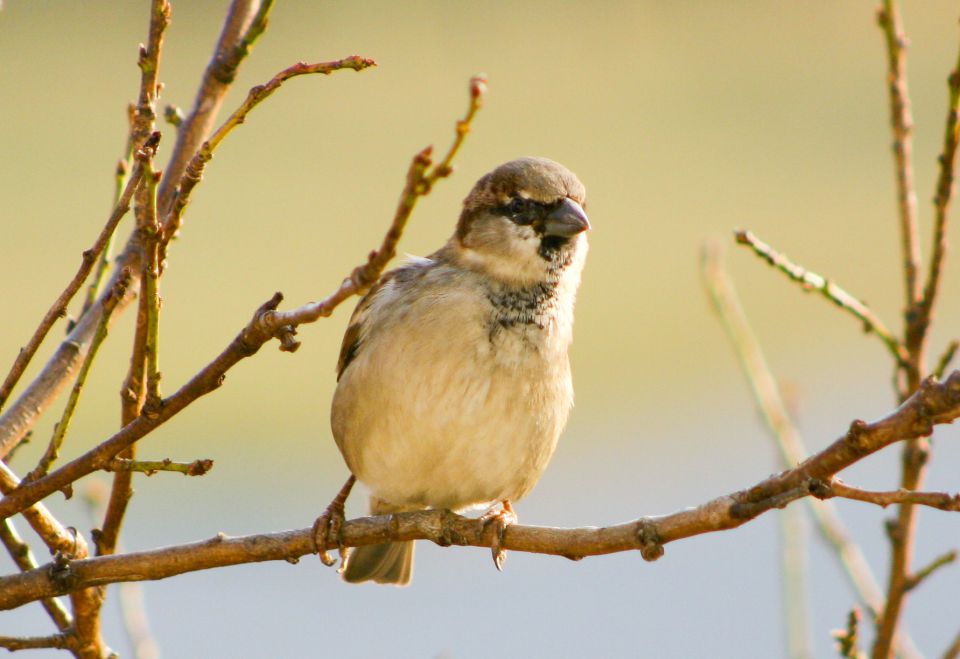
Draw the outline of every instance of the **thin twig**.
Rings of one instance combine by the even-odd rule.
[[[905,51],[908,43],[904,33],[899,9],[893,0],[883,0],[883,7],[877,12],[877,19],[884,35],[887,57],[887,83],[889,96],[899,213],[902,255],[905,280],[905,309],[912,309],[919,300],[921,293],[918,278],[920,255],[917,233],[917,205],[912,162],[912,136],[913,122],[907,84]]]
[[[862,302],[831,281],[798,265],[759,239],[751,231],[739,230],[734,233],[737,244],[749,246],[755,254],[799,284],[805,292],[816,291],[840,308],[852,315],[862,323],[864,331],[878,336],[899,364],[905,364],[909,358],[909,354],[890,329]]]
[[[957,149],[960,138],[960,123],[958,123],[958,110],[960,110],[960,53],[957,62],[948,79],[949,96],[947,116],[942,149],[939,159],[940,170],[934,200],[935,217],[933,245],[927,278],[923,293],[913,325],[914,341],[923,341],[930,323],[942,275],[943,263],[947,249],[947,230],[950,206],[954,193],[954,181]]]
[[[109,266],[116,233],[114,232],[110,236],[98,260],[96,268],[90,281],[81,311],[78,317],[82,317],[95,302],[101,290]],[[132,159],[132,152],[129,152],[124,160],[118,161],[115,173],[115,185],[114,206],[118,203],[125,187],[130,168],[130,163]],[[68,325],[68,333],[75,326],[75,322]]]
[[[54,635],[43,637],[16,637],[0,636],[0,647],[12,652],[21,650],[50,648],[57,649],[68,649],[72,646],[70,634],[54,634]]]
[[[17,567],[23,572],[34,569],[38,565],[29,546],[22,539],[9,519],[0,521],[0,540],[7,550]],[[56,626],[62,632],[68,629],[72,624],[72,618],[70,614],[56,598],[44,598],[39,601]]]
[[[927,578],[939,569],[953,563],[957,560],[957,550],[951,550],[939,556],[929,563],[928,565],[914,573],[908,579],[905,588],[910,591],[919,585]]]
[[[936,379],[941,379],[952,361],[960,345],[960,341],[956,340],[950,341],[940,358],[932,374]]]
[[[835,479],[830,482],[816,484],[813,494],[818,498],[823,499],[838,497],[870,503],[884,508],[890,505],[907,503],[927,506],[946,511],[960,511],[960,494],[951,494],[944,492],[920,492],[901,489],[893,491],[870,491],[857,488],[847,485],[839,480]]]
[[[160,263],[162,269],[166,254],[167,246],[180,230],[183,213],[189,201],[193,190],[201,179],[206,165],[221,142],[237,126],[244,122],[250,111],[279,88],[287,80],[296,76],[310,74],[321,74],[328,75],[336,71],[347,69],[357,71],[361,71],[377,64],[371,59],[355,56],[351,56],[341,60],[311,64],[301,62],[281,71],[265,84],[253,87],[242,104],[230,116],[197,150],[185,168],[177,189],[177,194],[169,212],[165,213],[160,205],[163,222],[163,237],[160,244]]]
[[[169,459],[154,461],[132,460],[120,458],[114,458],[103,470],[113,472],[139,472],[151,476],[158,472],[174,472],[189,476],[203,476],[212,469],[214,462],[210,459],[199,459],[188,463],[184,462],[174,462]]]

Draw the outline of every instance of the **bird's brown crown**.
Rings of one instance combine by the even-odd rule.
[[[583,185],[575,175],[559,163],[546,158],[534,157],[523,157],[505,163],[479,179],[464,201],[457,229],[457,236],[462,239],[468,230],[471,218],[478,211],[496,208],[508,203],[512,198],[521,197],[545,204],[568,198],[585,207],[586,192]]]

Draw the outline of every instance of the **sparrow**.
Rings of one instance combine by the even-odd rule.
[[[352,474],[370,489],[370,513],[377,515],[428,509],[460,511],[480,506],[492,507],[488,514],[504,525],[516,520],[511,503],[529,493],[546,469],[574,401],[569,359],[575,299],[588,247],[585,233],[590,227],[585,209],[585,188],[575,175],[561,165],[545,158],[525,157],[505,163],[481,178],[466,198],[454,234],[442,248],[425,258],[415,258],[385,274],[356,306],[344,337],[337,367],[338,383],[332,402],[331,421],[333,436]],[[408,585],[412,576],[413,541],[356,547],[347,554],[340,574],[345,581]]]

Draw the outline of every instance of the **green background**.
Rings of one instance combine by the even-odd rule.
[[[410,157],[427,143],[445,149],[466,106],[468,79],[480,71],[489,77],[489,95],[450,177],[418,206],[400,250],[428,254],[451,234],[461,200],[479,175],[519,155],[547,155],[577,172],[588,188],[591,250],[579,296],[573,364],[578,403],[547,475],[517,510],[523,523],[563,526],[602,525],[680,509],[748,485],[778,469],[775,455],[699,282],[698,254],[706,239],[729,245],[727,258],[745,304],[812,448],[824,447],[855,418],[875,419],[893,407],[890,364],[882,345],[821,299],[804,294],[730,240],[733,227],[744,227],[859,296],[896,327],[902,298],[882,41],[871,2],[342,3],[278,2],[268,31],[244,66],[224,110],[235,108],[249,88],[298,60],[322,61],[359,53],[379,61],[376,70],[291,80],[224,142],[196,191],[163,281],[161,365],[168,394],[217,354],[275,289],[293,306],[325,296],[378,243],[395,207]],[[348,587],[315,560],[224,569],[145,585],[146,608],[164,656],[535,657],[539,656],[768,657],[783,655],[775,514],[739,529],[671,544],[657,564],[628,553],[573,562],[512,552],[502,575],[494,571],[487,551],[420,546],[411,588]],[[0,15],[0,275],[4,313],[0,329],[0,368],[11,362],[107,218],[114,167],[125,140],[125,107],[138,91],[137,44],[147,38],[147,3],[8,1]],[[215,459],[215,469],[202,479],[166,474],[138,479],[123,541],[130,551],[201,539],[217,533],[240,534],[308,527],[348,475],[330,436],[327,418],[339,345],[351,304],[329,319],[301,328],[302,349],[292,357],[270,346],[229,372],[224,388],[192,406],[141,443],[142,458]],[[949,74],[960,38],[955,2],[927,0],[906,5],[919,203],[925,253]],[[175,2],[161,67],[162,101],[189,109],[227,3]],[[115,431],[133,317],[125,313],[98,361],[70,436],[67,455],[76,455]],[[907,621],[922,649],[939,654],[957,631],[957,619],[943,614],[960,585],[955,567],[924,584],[910,600]],[[815,648],[830,655],[829,630],[841,627],[853,599],[831,557],[815,538],[810,542]],[[887,556],[880,509],[839,504],[878,574],[885,575]],[[923,510],[917,562],[925,563],[957,542],[960,517]],[[849,483],[883,490],[897,483],[898,452],[893,449],[842,474]],[[940,429],[928,487],[956,491],[957,432]],[[933,352],[958,333],[957,262],[948,263]],[[37,606],[0,617],[0,634],[49,634],[50,624]],[[48,417],[12,466],[24,473],[53,428]],[[65,523],[87,530],[94,524],[80,507],[52,502]],[[105,621],[108,641],[127,655],[112,594]],[[163,157],[173,144],[172,128],[164,126]],[[351,513],[362,512],[362,492],[351,499]],[[100,474],[80,484],[109,482]]]

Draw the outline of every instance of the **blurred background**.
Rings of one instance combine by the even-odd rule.
[[[588,187],[592,247],[579,297],[573,363],[578,402],[549,471],[517,511],[523,523],[559,526],[605,525],[681,509],[758,481],[780,468],[734,358],[704,295],[697,270],[700,248],[708,239],[729,246],[726,261],[812,451],[840,436],[852,418],[874,419],[892,409],[891,365],[881,344],[820,298],[807,295],[731,241],[732,229],[743,227],[869,302],[891,326],[898,326],[902,292],[882,41],[872,2],[338,3],[278,2],[269,29],[244,65],[224,111],[235,108],[249,88],[298,60],[322,61],[359,53],[379,61],[376,70],[291,80],[222,145],[195,194],[163,280],[161,365],[168,394],[217,354],[276,289],[291,307],[325,296],[379,242],[395,206],[411,156],[428,143],[445,150],[466,107],[469,76],[487,73],[490,93],[450,177],[418,206],[400,249],[421,256],[440,246],[453,229],[461,200],[479,175],[519,155],[546,155],[571,167]],[[413,584],[407,589],[347,586],[315,559],[219,569],[144,585],[145,609],[164,656],[527,657],[771,657],[784,655],[776,513],[737,529],[671,544],[656,564],[629,553],[574,562],[513,552],[499,575],[485,549],[442,549],[420,542]],[[5,371],[100,229],[109,211],[115,163],[125,147],[125,106],[138,91],[137,46],[147,37],[147,3],[10,1],[0,16],[0,276],[5,312],[0,328],[0,369]],[[292,356],[271,345],[230,371],[224,385],[140,443],[141,458],[215,459],[215,469],[202,479],[166,474],[139,478],[122,539],[127,550],[309,526],[348,476],[327,426],[336,357],[352,302],[329,319],[301,328],[302,349]],[[955,2],[926,0],[905,6],[923,247],[926,254],[948,74],[960,39]],[[162,100],[189,109],[228,3],[175,1],[161,66]],[[68,440],[70,458],[114,432],[135,314],[126,311],[98,360]],[[960,571],[945,569],[911,596],[905,620],[921,649],[939,655],[958,631],[954,607]],[[809,555],[814,649],[832,657],[830,631],[841,627],[855,600],[829,552],[812,536]],[[839,508],[883,581],[888,557],[881,509],[842,501]],[[958,544],[960,517],[921,511],[917,565]],[[960,446],[955,429],[937,430],[928,488],[956,491]],[[884,490],[899,483],[898,448],[875,456],[841,475],[853,485]],[[950,260],[932,346],[935,355],[958,333],[957,259]],[[0,615],[0,634],[47,634],[53,630],[39,606]],[[28,471],[48,438],[62,399],[12,465]],[[113,648],[129,656],[112,588],[104,630]],[[64,522],[87,532],[95,523],[80,505],[49,502]],[[30,372],[35,373],[62,334],[62,323]],[[363,492],[352,496],[349,514],[365,511]],[[100,473],[82,482],[87,488],[110,482]],[[164,126],[164,157],[173,143],[172,128]]]

